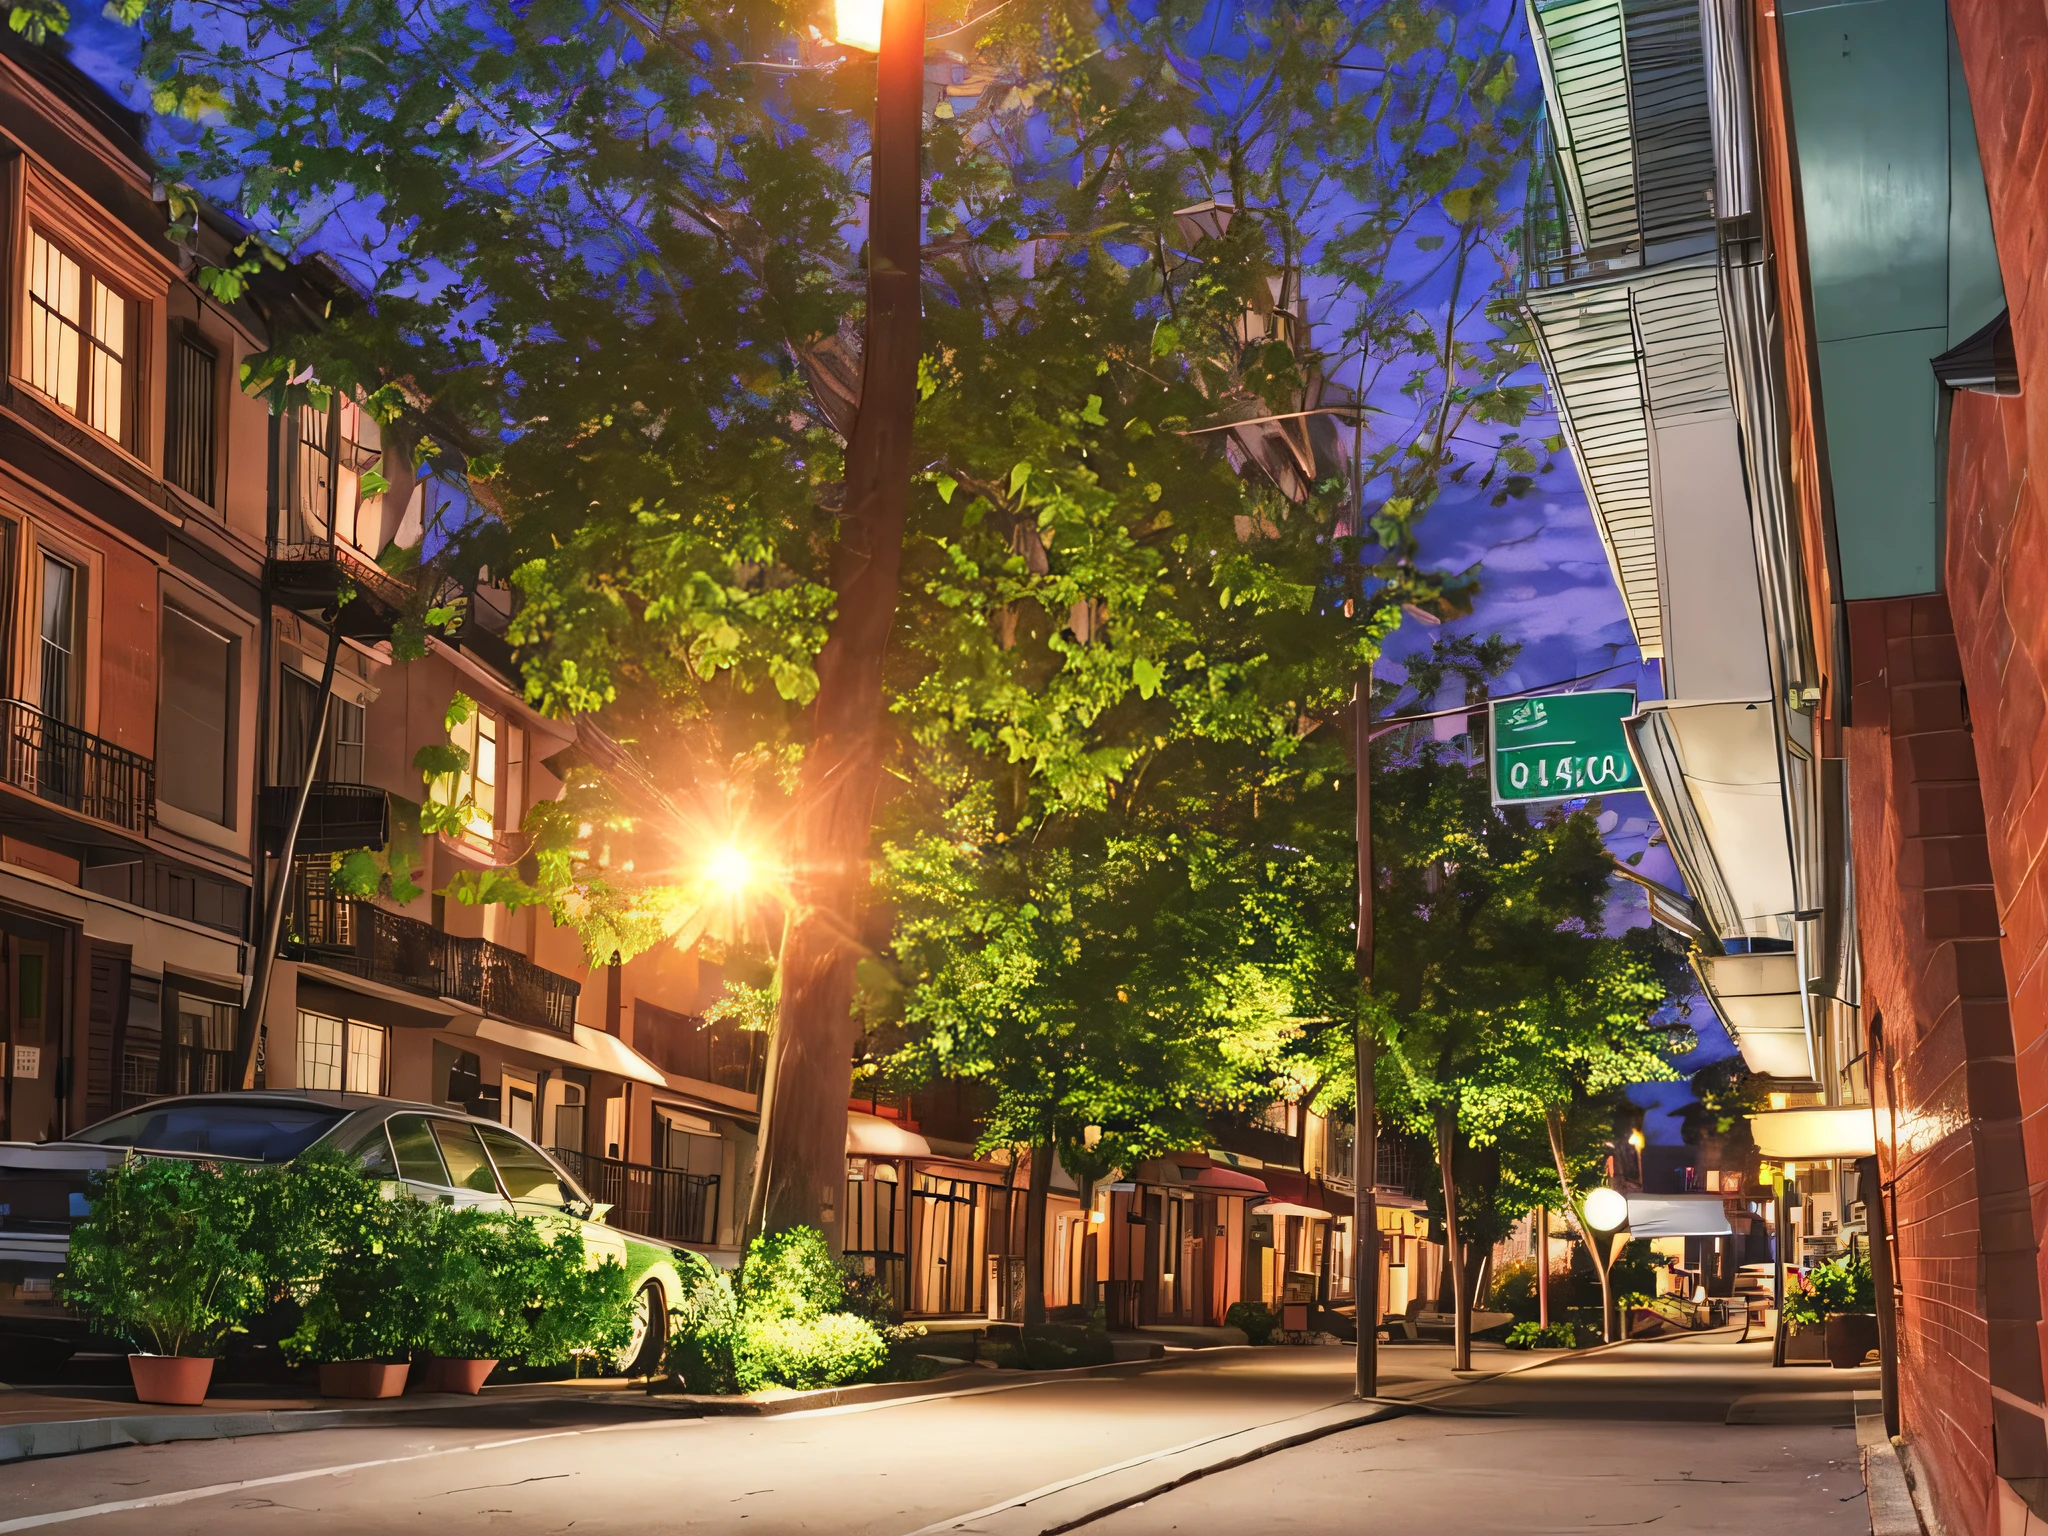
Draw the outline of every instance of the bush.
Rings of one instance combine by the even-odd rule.
[[[579,1231],[548,1232],[537,1220],[474,1209],[450,1210],[428,1207],[435,1214],[404,1261],[404,1285],[425,1304],[417,1347],[448,1358],[507,1360],[538,1367],[557,1364],[584,1350],[613,1353],[623,1349],[630,1333],[632,1296],[623,1268],[612,1258],[591,1266]]]
[[[1225,1315],[1225,1326],[1237,1328],[1244,1332],[1249,1343],[1256,1346],[1267,1344],[1280,1324],[1280,1318],[1278,1313],[1258,1302],[1241,1301],[1231,1305]]]
[[[1054,1370],[1109,1363],[1115,1356],[1105,1325],[1099,1321],[1089,1324],[1049,1323],[1018,1326],[1013,1337],[984,1342],[979,1353],[1002,1368],[1033,1370]]]
[[[430,1272],[435,1233],[449,1217],[442,1209],[403,1195],[385,1195],[377,1184],[358,1175],[352,1188],[345,1180],[324,1181],[294,1222],[313,1221],[324,1240],[324,1258],[315,1274],[298,1276],[292,1287],[304,1310],[298,1327],[282,1342],[288,1359],[329,1364],[357,1360],[402,1361],[420,1347],[439,1303],[420,1277]],[[296,1239],[303,1229],[294,1225],[291,1235]]]
[[[737,1376],[741,1392],[776,1385],[798,1389],[834,1386],[862,1380],[887,1364],[887,1346],[870,1323],[849,1313],[838,1312],[806,1317],[765,1317],[750,1320],[744,1331],[744,1348],[739,1356]]]
[[[136,1351],[166,1355],[211,1354],[269,1299],[257,1232],[273,1173],[244,1165],[137,1158],[92,1174],[87,1215],[73,1228],[68,1259],[56,1285],[59,1299],[85,1316],[95,1328],[129,1343]]]
[[[746,1393],[770,1386],[805,1388],[843,1384],[873,1376],[889,1362],[888,1345],[872,1322],[844,1308],[846,1275],[817,1230],[803,1227],[755,1238],[736,1277],[706,1270],[674,1310],[668,1371],[688,1392]]]
[[[1783,1311],[1787,1322],[1804,1327],[1822,1326],[1827,1316],[1845,1313],[1869,1313],[1875,1310],[1874,1290],[1868,1256],[1852,1253],[1812,1268],[1804,1277],[1792,1276],[1785,1298]]]
[[[1555,1323],[1546,1328],[1534,1322],[1519,1322],[1509,1329],[1503,1341],[1506,1347],[1519,1350],[1530,1350],[1542,1348],[1579,1348],[1578,1329],[1569,1323]]]

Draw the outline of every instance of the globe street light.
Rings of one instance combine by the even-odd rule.
[[[1613,1233],[1628,1220],[1627,1198],[1616,1190],[1604,1186],[1590,1191],[1583,1203],[1583,1211],[1587,1224],[1602,1233]]]

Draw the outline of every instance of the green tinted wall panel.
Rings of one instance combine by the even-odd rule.
[[[1819,341],[1948,325],[1949,149],[1948,27],[1943,0],[1871,0],[1781,14],[1786,61],[1790,81],[1816,331]]]
[[[1946,348],[1947,326],[1822,342],[1818,348],[1844,595],[1854,599],[1932,592],[1940,586],[1936,501],[1936,385],[1928,360]]]
[[[1955,346],[1990,323],[2006,308],[1988,197],[1960,50],[1951,24],[1949,31],[1949,114],[1950,176],[1948,345]]]

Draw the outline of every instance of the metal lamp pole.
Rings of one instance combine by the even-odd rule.
[[[1356,1336],[1356,1395],[1361,1398],[1377,1397],[1377,1329],[1380,1313],[1376,1179],[1377,1174],[1376,1041],[1365,1001],[1370,989],[1374,962],[1373,859],[1371,816],[1371,668],[1362,669],[1355,687],[1353,719],[1356,736],[1356,827],[1358,906],[1356,925],[1356,958],[1361,1011],[1355,1032],[1356,1106],[1354,1148],[1354,1281]]]

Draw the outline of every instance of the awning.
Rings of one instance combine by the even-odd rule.
[[[1279,1217],[1298,1217],[1317,1220],[1328,1220],[1332,1214],[1327,1211],[1289,1201],[1269,1200],[1252,1207],[1252,1214]]]
[[[465,1019],[451,1020],[446,1028],[576,1067],[610,1074],[659,1087],[666,1084],[663,1074],[624,1042],[607,1033],[576,1024],[572,1037],[489,1018],[476,1019],[474,1030],[464,1028]]]
[[[849,1155],[890,1158],[899,1157],[932,1157],[933,1150],[926,1138],[886,1118],[860,1111],[849,1111],[846,1150]]]
[[[1189,1186],[1228,1195],[1266,1195],[1269,1187],[1262,1179],[1227,1168],[1208,1166],[1197,1169],[1182,1165],[1184,1180]]]
[[[1687,1237],[1732,1237],[1734,1233],[1720,1195],[1630,1195],[1626,1196],[1628,1209],[1627,1234],[1632,1238]]]
[[[1760,1154],[1766,1158],[1795,1161],[1875,1156],[1874,1120],[1870,1107],[1815,1107],[1766,1111],[1749,1117],[1752,1134]]]
[[[1774,706],[1768,700],[1648,703],[1625,724],[1645,784],[1691,894],[1721,938],[1791,940],[1797,905],[1789,824]]]
[[[1816,1069],[1799,957],[1790,951],[1697,958],[1694,964],[1709,1000],[1740,1049],[1746,1066],[1753,1072],[1787,1080],[1813,1080]]]

